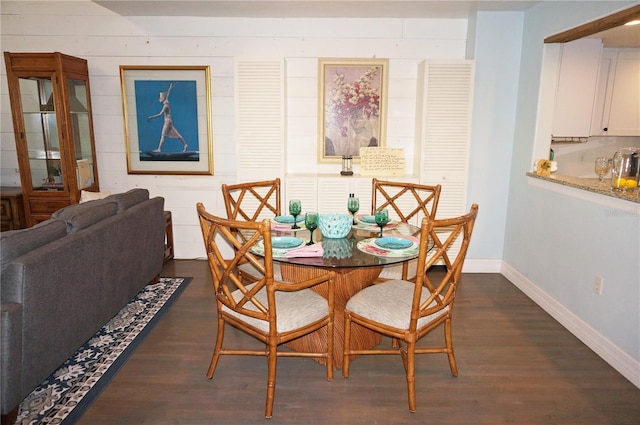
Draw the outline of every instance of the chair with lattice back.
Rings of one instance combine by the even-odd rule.
[[[375,215],[375,210],[379,208],[387,208],[391,218],[418,226],[424,216],[435,218],[441,191],[441,185],[434,185],[380,180],[372,178],[372,204],[371,213]],[[379,276],[378,281],[389,279],[415,279],[417,261],[409,261],[399,265],[385,266]]]
[[[236,220],[257,221],[262,219],[275,217],[281,215],[281,182],[279,178],[271,180],[256,181],[233,184],[222,184],[221,188],[226,211],[228,219]],[[258,272],[249,264],[246,263],[239,266],[244,275],[247,280],[252,280],[256,278]],[[280,265],[276,262],[274,272],[277,279],[281,279]]]
[[[313,278],[297,282],[284,282],[274,279],[270,224],[268,220],[258,221],[237,221],[214,216],[206,211],[202,203],[197,203],[197,210],[213,282],[217,308],[217,334],[213,355],[207,374],[207,378],[212,378],[222,355],[237,355],[266,356],[268,365],[267,393],[265,413],[266,418],[272,417],[276,382],[276,367],[278,356],[317,358],[326,363],[327,380],[333,380],[333,333],[335,273],[330,271]],[[327,339],[326,349],[319,352],[306,351],[278,350],[280,345],[326,327]],[[247,349],[226,349],[224,345],[225,327],[227,323],[265,343],[266,348],[261,350]],[[239,272],[237,265],[243,262],[248,262],[261,272],[260,278],[248,283]],[[226,246],[233,246],[234,258],[225,258]],[[263,258],[251,251],[257,246],[261,246]],[[246,239],[239,237],[241,233],[250,236]],[[309,288],[317,286],[316,291]]]
[[[222,184],[222,189],[223,197],[227,214],[227,218],[237,220],[256,221],[260,219],[273,217],[281,215],[281,183],[279,178],[271,180],[258,181],[233,184]]]
[[[387,281],[367,287],[350,298],[346,305],[345,314],[343,365],[343,377],[348,378],[351,355],[399,354],[404,364],[408,391],[409,410],[414,412],[416,408],[415,375],[415,354],[447,353],[451,374],[457,377],[458,371],[454,354],[452,335],[452,318],[455,296],[460,283],[462,269],[466,256],[478,210],[478,205],[474,204],[468,213],[460,217],[438,220],[427,217],[422,219],[417,274],[415,282],[400,279]],[[379,348],[360,350],[350,348],[351,341],[351,328],[353,324],[361,326],[389,337],[399,344],[392,344],[391,348]],[[433,347],[431,342],[418,345],[420,339],[443,324],[445,345]],[[432,266],[441,261],[444,265],[444,269]],[[458,252],[456,241],[461,244]]]

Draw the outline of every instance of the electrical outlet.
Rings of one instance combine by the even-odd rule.
[[[596,275],[594,281],[594,283],[593,290],[596,294],[601,295],[603,290],[603,285],[604,281],[602,276]]]

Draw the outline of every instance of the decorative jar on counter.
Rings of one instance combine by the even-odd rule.
[[[638,190],[638,179],[640,168],[640,154],[638,148],[628,147],[630,148],[623,148],[614,154],[611,173],[611,188],[615,191],[627,191],[632,192]]]

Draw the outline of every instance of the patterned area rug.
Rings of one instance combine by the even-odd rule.
[[[115,375],[121,367],[149,333],[162,316],[191,280],[191,278],[173,277],[163,277],[156,285],[148,285],[103,327],[21,403],[16,423],[21,425],[34,424],[70,424],[75,423]]]

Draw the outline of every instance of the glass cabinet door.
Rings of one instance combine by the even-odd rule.
[[[95,182],[92,145],[90,115],[88,108],[88,97],[86,81],[68,78],[67,81],[68,95],[70,111],[72,141],[75,151],[76,169],[78,181],[78,188],[81,189],[92,186]]]
[[[28,153],[29,172],[31,176],[32,190],[55,190],[60,191],[64,190],[63,175],[62,171],[57,119],[55,107],[53,85],[50,77],[20,77],[19,81],[21,101],[25,131],[26,146]]]

